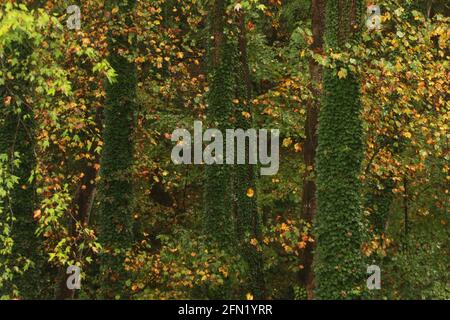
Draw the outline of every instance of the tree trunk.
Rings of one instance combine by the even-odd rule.
[[[87,226],[89,223],[93,200],[96,188],[95,181],[97,177],[97,171],[93,165],[98,162],[98,154],[92,154],[92,159],[96,159],[93,161],[86,161],[84,171],[83,169],[84,174],[77,192],[74,198],[74,202],[73,215],[83,226]],[[59,272],[55,296],[56,300],[60,300],[73,299],[75,296],[76,290],[68,289],[66,283],[68,275],[66,273],[66,266],[63,266]],[[72,237],[76,237],[76,229],[72,219],[70,220],[68,229]],[[95,148],[91,149],[95,151]]]
[[[136,89],[137,79],[135,65],[129,62],[123,51],[132,46],[128,41],[128,33],[132,28],[132,15],[135,4],[135,0],[122,1],[118,0],[109,0],[106,6],[109,12],[115,7],[120,10],[112,15],[112,25],[109,31],[109,61],[117,74],[116,82],[106,85],[106,105],[104,111],[104,128],[103,135],[104,145],[102,150],[99,192],[100,207],[98,212],[99,240],[107,252],[101,256],[102,290],[101,295],[105,298],[115,298],[119,294],[125,292],[125,285],[126,273],[123,267],[125,251],[132,246],[132,212],[131,203],[133,191],[132,190],[131,171],[133,160],[133,145],[132,141],[133,119],[135,109]]]
[[[303,148],[303,154],[306,171],[304,177],[302,197],[302,209],[301,218],[307,223],[312,224],[317,209],[316,200],[315,163],[317,144],[317,136],[318,114],[320,107],[320,98],[322,94],[322,68],[315,60],[311,58],[309,63],[309,67],[311,83],[310,89],[314,97],[307,106],[307,110],[305,126],[305,142]],[[311,5],[311,21],[313,38],[313,42],[310,47],[315,53],[319,53],[323,52],[323,39],[325,24],[325,0],[312,0]],[[303,254],[303,268],[300,274],[300,281],[302,285],[306,290],[308,299],[313,299],[314,295],[313,291],[314,287],[314,277],[312,267],[314,243],[308,241]]]
[[[234,166],[234,191],[236,202],[236,222],[238,239],[244,252],[243,256],[249,267],[249,274],[247,280],[248,291],[252,293],[256,300],[265,298],[265,281],[263,271],[263,257],[250,242],[249,237],[257,239],[260,243],[262,239],[261,222],[261,217],[257,207],[256,186],[256,165],[249,164],[249,148],[247,144],[246,151],[246,164]],[[252,120],[243,116],[243,112],[251,114],[252,85],[248,60],[245,18],[244,13],[238,13],[238,60],[236,63],[236,94],[239,101],[235,111],[236,123],[237,128],[246,130],[252,128]],[[253,190],[254,194],[251,198],[246,194],[249,189]]]
[[[359,179],[364,151],[362,139],[363,133],[362,129],[360,91],[358,78],[347,69],[347,77],[338,77],[337,72],[346,65],[338,64],[336,69],[324,69],[324,96],[319,115],[318,143],[316,167],[317,173],[317,213],[315,221],[316,246],[314,259],[315,283],[315,297],[319,299],[343,299],[360,298],[365,285],[365,272],[361,248],[364,239],[362,203],[360,192],[361,188]],[[358,40],[362,22],[363,0],[328,0],[326,7],[326,24],[325,39],[327,48],[336,52],[345,49],[345,43]]]
[[[218,128],[223,134],[229,123],[231,115],[233,94],[233,49],[224,35],[224,21],[226,5],[226,0],[215,0],[212,6],[212,11],[210,23],[210,29],[212,40],[210,51],[210,65],[208,74],[210,90],[207,98],[208,104],[206,112],[207,123],[210,128]],[[235,247],[233,245],[235,238],[232,220],[232,203],[230,194],[231,182],[231,171],[228,165],[224,164],[212,164],[205,167],[205,186],[204,191],[205,209],[204,213],[205,231],[206,235],[218,243],[224,250]]]
[[[36,298],[36,293],[41,282],[34,279],[40,275],[43,258],[39,251],[40,242],[35,235],[37,224],[33,217],[33,213],[35,202],[35,187],[34,182],[30,183],[29,179],[35,166],[34,139],[34,112],[27,104],[15,105],[16,101],[20,100],[24,101],[28,91],[29,83],[17,76],[15,85],[19,85],[21,92],[16,92],[11,90],[8,83],[0,87],[0,110],[1,114],[0,125],[0,154],[7,154],[10,162],[10,173],[18,178],[18,182],[10,193],[6,205],[9,212],[15,220],[7,223],[11,225],[11,237],[14,242],[12,249],[12,257],[15,264],[22,269],[28,260],[31,264],[28,270],[21,274],[16,274],[14,280],[21,298],[28,299]],[[13,43],[10,48],[5,48],[5,51],[18,51],[18,60],[26,60],[32,49],[29,43]],[[12,73],[18,75],[27,73],[19,64],[12,69]],[[17,168],[11,164],[16,158],[18,153],[20,163]],[[13,105],[4,105],[6,96],[11,100]]]

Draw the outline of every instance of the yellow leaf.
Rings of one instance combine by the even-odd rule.
[[[337,60],[339,60],[342,56],[342,54],[336,53],[331,53],[330,55],[332,59]]]
[[[249,119],[251,116],[249,112],[243,111],[242,114],[245,118]]]
[[[341,79],[342,79],[347,77],[347,70],[343,68],[341,68],[338,73],[338,77]]]
[[[246,299],[249,300],[253,300],[254,297],[253,296],[251,293],[247,293],[246,295]]]
[[[251,198],[254,196],[254,190],[252,188],[248,188],[247,191],[246,195]]]
[[[135,60],[136,63],[141,63],[145,62],[145,58],[143,57],[136,57]]]
[[[218,271],[222,273],[226,279],[227,275],[228,277],[228,273],[226,269],[222,267],[219,267]]]
[[[292,142],[292,140],[289,136],[287,139],[286,137],[283,141],[283,145],[284,147],[288,147]]]

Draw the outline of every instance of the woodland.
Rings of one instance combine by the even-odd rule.
[[[372,300],[450,300],[449,209],[449,37],[449,1],[440,0],[0,0],[0,299],[104,299],[145,300],[191,299],[288,300]],[[279,167],[275,174],[261,175],[261,163],[181,164],[172,162],[173,133],[178,127],[193,132],[195,121],[202,121],[205,128],[230,129],[278,129],[279,133]]]

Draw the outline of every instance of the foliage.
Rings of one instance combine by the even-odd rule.
[[[364,231],[359,178],[363,153],[360,91],[357,77],[350,73],[343,76],[328,67],[324,72],[324,95],[319,116],[317,159],[317,216],[315,220],[317,243],[314,265],[316,281],[315,296],[320,299],[331,299],[354,298],[360,296],[362,289],[364,267],[360,249],[365,236]],[[360,27],[362,5],[361,1],[346,1],[342,7],[335,3],[327,3],[326,16],[326,45],[331,54],[349,42],[359,39],[357,34]],[[347,16],[352,16],[356,25],[352,26]],[[341,67],[337,63],[336,70]]]
[[[78,2],[82,13],[81,30],[68,30],[66,9],[70,0],[22,1],[6,0],[0,6],[0,248],[0,299],[58,298],[189,299],[230,298],[305,299],[309,297],[300,282],[306,244],[316,245],[316,298],[413,299],[449,299],[448,246],[448,109],[448,5],[445,1],[403,0],[380,0],[381,30],[361,30],[360,38],[347,42],[350,15],[336,16],[337,11],[329,11],[325,50],[309,50],[313,41],[310,0],[224,0],[219,19],[210,12],[219,1],[201,0],[138,0],[130,2],[89,0]],[[280,169],[276,176],[255,176],[252,166],[175,165],[170,159],[172,130],[183,127],[192,132],[194,120],[203,120],[209,128],[276,128],[280,130]],[[318,176],[304,163],[307,105],[321,104]],[[302,209],[302,187],[304,178],[318,182],[319,212],[314,226],[299,218]],[[321,97],[312,89],[309,65],[312,58],[324,67],[325,77],[321,88],[327,93]],[[66,269],[70,264],[82,267],[82,290],[65,290]],[[381,290],[366,291],[366,266],[373,264],[381,266]],[[213,63],[215,31],[223,34],[218,64]],[[358,15],[365,20],[364,9]],[[217,28],[223,19],[223,30]]]

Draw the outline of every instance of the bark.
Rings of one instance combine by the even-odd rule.
[[[253,293],[255,299],[263,299],[265,296],[265,282],[263,270],[263,259],[262,254],[255,249],[250,243],[246,235],[261,241],[261,217],[257,207],[256,194],[256,165],[247,164],[235,165],[234,182],[236,204],[237,232],[244,253],[243,257],[249,266],[248,283],[248,290]],[[238,57],[236,77],[236,87],[237,97],[240,102],[236,111],[237,126],[245,130],[252,127],[252,120],[245,118],[241,113],[245,111],[252,115],[251,109],[252,85],[250,71],[248,60],[248,55],[245,20],[245,13],[238,13]],[[245,194],[249,188],[253,189],[255,193],[254,197],[249,197]],[[249,150],[247,145],[246,154],[248,155]]]
[[[320,100],[319,98],[322,94],[321,86],[322,78],[322,67],[312,58],[309,63],[309,68],[311,83],[310,90],[312,91],[314,98],[307,106],[307,110],[305,126],[305,141],[303,149],[304,162],[306,170],[304,176],[302,199],[302,207],[301,218],[306,222],[312,224],[317,209],[316,200],[315,165],[315,160],[317,145],[317,136],[318,114],[320,106]],[[313,41],[310,48],[316,53],[321,53],[323,50],[323,39],[325,24],[325,0],[312,0],[311,7],[311,18]],[[314,244],[308,241],[303,254],[303,264],[304,268],[300,274],[300,282],[307,292],[308,299],[313,299],[314,279],[312,268]]]

